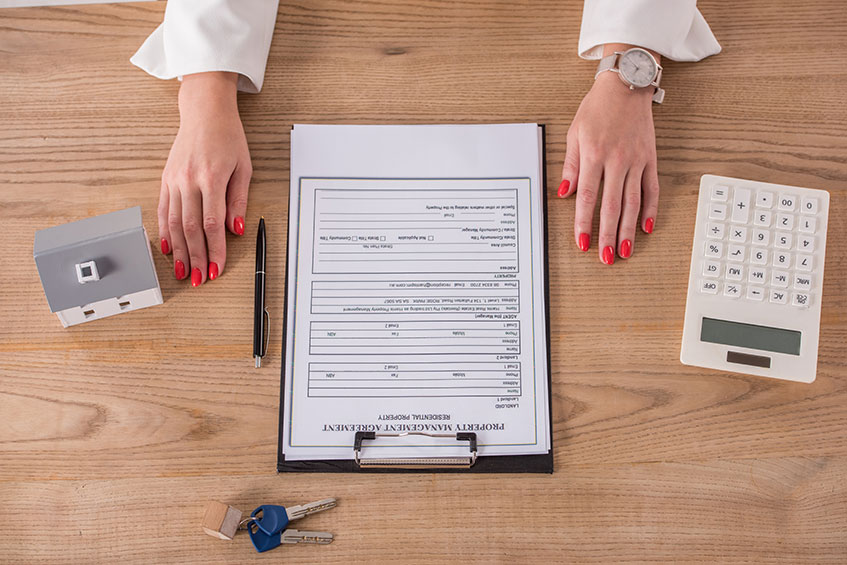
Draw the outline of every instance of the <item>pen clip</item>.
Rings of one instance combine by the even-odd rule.
[[[263,311],[263,316],[267,318],[267,325],[263,327],[265,334],[265,338],[266,336],[264,347],[261,353],[260,357],[264,357],[267,353],[268,348],[269,344],[270,330],[270,315],[266,307]]]

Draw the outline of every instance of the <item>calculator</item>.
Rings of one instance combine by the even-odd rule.
[[[816,378],[819,331],[829,200],[828,191],[710,175],[701,178],[680,359],[684,364],[809,383]]]

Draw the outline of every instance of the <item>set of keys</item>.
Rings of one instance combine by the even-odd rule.
[[[262,505],[253,510],[248,518],[242,519],[243,514],[240,510],[217,501],[210,502],[207,506],[203,521],[203,528],[206,533],[218,538],[231,540],[239,530],[246,529],[256,550],[261,553],[275,548],[283,544],[306,543],[324,545],[333,542],[333,536],[330,532],[306,531],[288,528],[289,523],[312,514],[333,508],[338,504],[335,498],[329,498],[302,505],[286,507],[275,505]]]

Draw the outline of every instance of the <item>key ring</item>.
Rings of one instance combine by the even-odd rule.
[[[252,516],[241,520],[238,527],[238,530],[248,530],[249,528],[248,524],[251,522],[256,522],[258,518]]]

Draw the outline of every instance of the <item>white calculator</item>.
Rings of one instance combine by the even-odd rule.
[[[812,382],[816,375],[829,199],[828,191],[780,185],[704,174],[701,179],[680,360],[685,364],[802,382]]]

